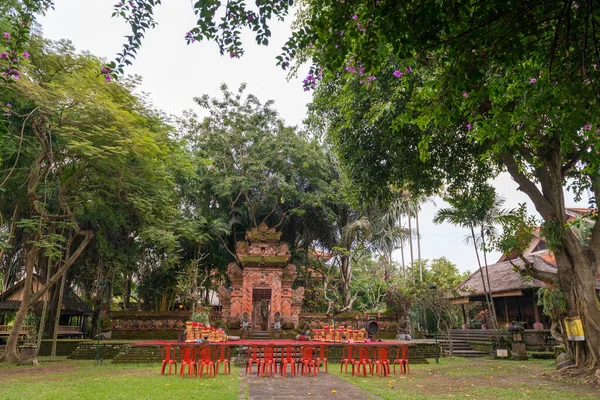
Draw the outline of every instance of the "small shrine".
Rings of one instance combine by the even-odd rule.
[[[277,232],[273,227],[269,229],[264,222],[246,233],[244,241],[238,241],[236,245],[237,262],[230,263],[227,272],[231,284],[231,288],[219,287],[218,296],[221,302],[223,318],[227,320],[230,327],[238,327],[244,330],[259,331],[277,331],[286,326],[297,327],[304,293],[303,286],[292,290],[292,285],[297,276],[296,265],[289,263],[290,253],[287,243],[280,242],[281,232]]]

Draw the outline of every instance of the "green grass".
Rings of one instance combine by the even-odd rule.
[[[41,363],[39,367],[9,365],[5,363],[0,363],[0,400],[31,400],[106,399],[179,399],[192,398],[215,399],[237,399],[240,381],[239,370],[233,366],[230,376],[220,374],[214,379],[182,378],[178,375],[159,375],[160,364],[144,365],[114,365],[108,364],[96,365],[94,361],[80,361],[41,357]]]
[[[432,359],[428,365],[411,365],[411,374],[405,375],[401,374],[391,375],[386,378],[370,377],[354,377],[350,374],[339,373],[339,365],[332,365],[329,372],[367,391],[384,399],[427,399],[458,398],[462,399],[472,397],[483,399],[557,399],[566,400],[599,399],[600,387],[596,385],[550,380],[540,374],[554,370],[553,360],[539,360],[515,361],[486,359],[442,358],[438,366]]]

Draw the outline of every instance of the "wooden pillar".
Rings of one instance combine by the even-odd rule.
[[[535,301],[535,299],[534,298],[533,306],[534,310],[534,314],[535,322],[541,322],[540,318],[540,314],[539,311],[538,306]]]
[[[507,306],[508,302],[506,296],[504,299],[505,305],[505,314],[507,323],[511,322],[509,321],[508,306],[508,304]]]
[[[467,319],[467,316],[465,307],[464,302],[461,306],[463,317],[463,325],[467,327],[469,326]]]
[[[521,306],[520,305],[519,299],[520,298],[516,297],[517,306],[518,314],[519,321],[516,322],[520,322],[520,321],[522,318]]]

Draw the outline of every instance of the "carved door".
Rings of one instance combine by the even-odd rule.
[[[252,329],[255,331],[268,331],[270,327],[270,309],[271,293],[271,289],[256,289],[256,287],[253,291],[253,296]]]

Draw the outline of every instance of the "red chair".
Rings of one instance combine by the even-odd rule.
[[[316,348],[313,346],[302,346],[300,350],[301,354],[301,365],[302,363],[301,372],[303,376],[306,370],[306,374],[310,373],[311,367],[313,370],[313,376],[316,376],[317,369],[319,368],[317,361],[314,357],[315,352]]]
[[[171,375],[171,369],[173,364],[175,364],[175,372],[177,372],[176,347],[172,346],[162,346],[162,358],[163,358],[162,362],[161,375],[165,375],[164,374],[167,362],[169,365],[169,375]]]
[[[215,376],[216,372],[216,364],[215,366],[216,355],[215,348],[211,346],[202,346],[197,350],[198,356],[198,374],[201,379],[205,368],[206,374],[211,378]]]
[[[319,364],[319,366],[324,365],[326,374],[328,371],[328,353],[329,347],[326,345],[319,345],[318,348],[318,356],[316,359]]]
[[[216,368],[215,375],[217,375],[219,370],[219,365],[223,363],[223,374],[230,374],[230,356],[231,348],[226,345],[217,345],[216,348],[217,358],[215,364]]]
[[[394,373],[396,373],[396,364],[400,364],[401,372],[406,374],[407,372],[410,373],[410,369],[409,365],[408,356],[409,346],[399,346],[396,350],[396,358],[393,363],[394,365]]]
[[[273,369],[275,369],[275,373],[277,373],[277,365],[276,361],[274,357],[274,346],[262,346],[262,357],[259,361],[257,374],[260,375],[262,368],[262,373],[265,374],[268,366],[270,369],[270,376],[273,377]]]
[[[197,374],[196,353],[196,349],[191,346],[181,346],[180,351],[180,359],[181,365],[180,370],[180,374],[183,379],[184,375],[185,367],[188,366],[188,375],[191,376]]]
[[[389,348],[384,346],[379,346],[374,349],[375,355],[372,366],[371,367],[371,371],[375,370],[379,377],[381,373],[384,377],[388,375],[390,371]]]
[[[341,355],[341,361],[340,372],[341,374],[344,364],[346,367],[346,371],[344,372],[348,373],[348,365],[352,365],[354,347],[350,346],[347,346],[342,348]]]
[[[291,369],[292,376],[296,376],[296,366],[297,358],[296,354],[297,348],[293,346],[286,346],[282,348],[282,356],[280,364],[280,371],[281,375],[285,376],[287,372],[287,366],[290,365]]]
[[[354,351],[354,356],[352,362],[352,374],[355,375],[355,366],[356,368],[356,376],[360,375],[360,370],[362,365],[363,371],[363,375],[366,376],[367,372],[366,367],[369,366],[370,370],[370,374],[372,374],[372,361],[369,354],[369,348],[360,346],[362,347],[356,347]]]
[[[256,363],[258,369],[258,367],[260,359],[260,346],[248,346],[248,354],[246,366],[246,374],[251,373],[251,371],[253,363]]]

